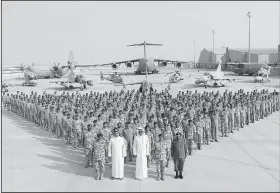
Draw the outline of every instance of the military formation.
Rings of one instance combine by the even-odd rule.
[[[204,145],[208,145],[212,142],[218,142],[219,137],[226,137],[243,127],[265,118],[280,109],[280,94],[275,91],[270,93],[266,90],[246,92],[241,89],[234,93],[226,90],[223,94],[218,91],[199,93],[190,91],[180,92],[173,98],[168,89],[158,91],[154,90],[147,94],[134,90],[123,90],[119,92],[113,91],[102,93],[97,92],[83,93],[76,92],[71,94],[68,92],[48,94],[45,92],[41,95],[33,92],[29,95],[19,91],[15,94],[7,93],[2,93],[2,107],[32,122],[58,137],[64,139],[66,143],[76,148],[83,148],[85,155],[85,167],[94,166],[97,180],[102,180],[105,170],[105,165],[110,162],[108,154],[108,145],[114,129],[124,139],[126,146],[126,152],[125,162],[134,162],[133,149],[133,142],[138,133],[137,128],[144,127],[150,143],[149,154],[147,158],[147,168],[151,162],[156,162],[157,180],[164,180],[164,171],[169,165],[170,159],[174,161],[175,178],[183,178],[183,165],[187,155],[191,155],[194,149],[201,150]]]

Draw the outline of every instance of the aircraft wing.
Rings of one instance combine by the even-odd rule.
[[[214,78],[211,80],[218,81],[222,81],[220,80],[224,81],[227,81],[232,82],[236,80],[236,79],[222,78]]]
[[[50,83],[54,83],[58,84],[65,83],[75,83],[70,81],[67,79],[59,79],[61,80],[53,81],[48,82]]]
[[[121,64],[131,62],[139,62],[140,59],[132,59],[134,60],[129,60],[114,62],[102,64],[87,65],[75,65],[75,67],[98,67],[109,66],[113,64]],[[62,66],[65,67],[69,67],[67,66]]]
[[[154,59],[155,62],[163,62],[164,61],[168,63],[175,63],[179,62],[180,63],[189,63],[191,62],[184,61],[172,60],[158,59]]]

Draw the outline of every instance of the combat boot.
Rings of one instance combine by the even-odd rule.
[[[178,179],[179,175],[178,177],[178,171],[176,171],[176,174],[175,179]]]
[[[165,180],[164,176],[164,172],[162,170],[161,175],[161,180],[165,181],[163,180]]]
[[[183,179],[182,171],[181,173],[180,171],[179,178],[182,179]]]
[[[99,179],[102,180],[104,175],[104,172],[101,172],[100,175]]]

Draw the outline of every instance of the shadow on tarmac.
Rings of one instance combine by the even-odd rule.
[[[19,116],[7,111],[2,111],[3,115],[14,122],[18,127],[31,134],[33,139],[34,138],[39,141],[50,149],[53,155],[46,155],[38,152],[36,155],[42,158],[50,160],[53,162],[51,165],[43,164],[41,165],[50,169],[66,173],[83,176],[90,177],[95,177],[95,171],[94,167],[85,168],[84,159],[84,152],[82,148],[75,148],[70,145],[66,145],[64,140],[61,138],[56,138],[55,134],[51,134],[43,128],[36,125],[31,122],[26,120]],[[124,178],[135,179],[136,166],[136,162],[126,162],[124,166]],[[105,169],[104,178],[112,179],[111,178],[112,167],[111,162],[105,165]],[[151,178],[156,179],[157,175],[156,170],[153,166],[156,162],[153,162],[148,172],[148,177]],[[175,177],[172,175],[167,173],[164,175],[168,176]]]

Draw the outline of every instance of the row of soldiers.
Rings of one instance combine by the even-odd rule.
[[[148,168],[155,159],[158,170],[163,170],[168,167],[171,157],[170,153],[166,153],[166,163],[158,162],[157,157],[158,157],[155,145],[161,134],[169,150],[174,138],[178,132],[182,133],[188,145],[188,154],[191,155],[194,146],[200,150],[204,144],[208,145],[209,143],[214,141],[218,142],[218,133],[225,137],[243,127],[268,116],[274,112],[280,110],[279,93],[275,91],[271,93],[266,90],[248,92],[246,93],[241,89],[234,93],[226,91],[222,93],[207,92],[201,93],[189,91],[183,92],[179,91],[176,97],[172,97],[168,89],[160,91],[154,90],[147,95],[135,90],[123,90],[120,92],[113,91],[102,93],[97,92],[83,93],[76,92],[71,94],[68,92],[48,94],[45,92],[41,95],[33,92],[29,95],[22,93],[11,94],[7,93],[3,95],[3,106],[13,112],[38,125],[43,127],[51,133],[55,133],[59,137],[63,137],[67,143],[72,144],[75,148],[79,147],[83,147],[85,151],[85,166],[94,165],[97,172],[104,171],[104,164],[109,162],[107,149],[110,138],[112,134],[112,129],[117,128],[121,136],[125,139],[127,150],[127,154],[126,161],[133,161],[132,145],[137,132],[136,128],[143,127],[150,141],[150,156],[148,158]]]

